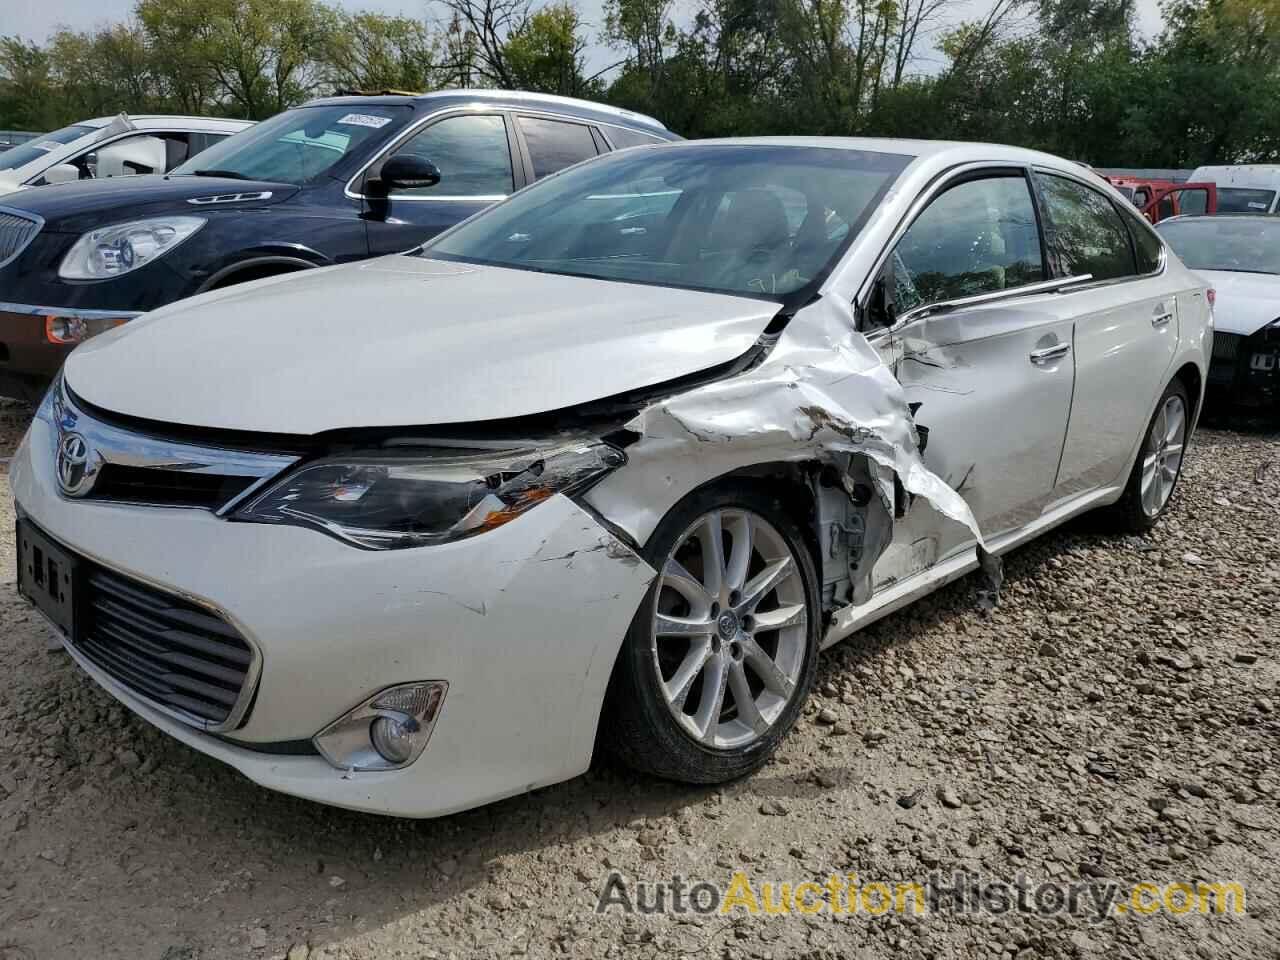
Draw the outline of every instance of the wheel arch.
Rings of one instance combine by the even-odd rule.
[[[277,255],[253,257],[230,264],[213,273],[201,286],[197,292],[203,292],[257,279],[314,268],[318,265],[301,257]]]
[[[1186,389],[1192,406],[1189,419],[1193,425],[1197,422],[1202,402],[1203,376],[1198,366],[1193,362],[1187,361],[1175,373],[1173,379],[1181,381]]]

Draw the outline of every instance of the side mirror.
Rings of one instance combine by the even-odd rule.
[[[395,189],[410,189],[436,186],[441,181],[441,173],[435,164],[417,155],[405,153],[392,156],[382,165],[377,178],[380,182],[385,193]]]
[[[68,163],[61,163],[50,168],[45,171],[43,178],[45,184],[53,184],[76,181],[80,178],[80,171],[75,165]]]

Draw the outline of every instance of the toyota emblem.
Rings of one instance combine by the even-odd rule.
[[[90,469],[90,447],[85,437],[78,433],[67,433],[62,436],[58,449],[56,460],[56,473],[62,493],[72,497],[81,497],[88,493],[93,484],[96,472]]]

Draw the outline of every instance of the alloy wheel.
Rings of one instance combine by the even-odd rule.
[[[1171,495],[1180,471],[1186,436],[1186,407],[1182,398],[1174,393],[1166,397],[1152,425],[1144,454],[1140,486],[1142,510],[1149,517],[1155,517],[1163,510]]]
[[[683,533],[663,565],[651,633],[653,664],[668,709],[686,734],[709,749],[733,750],[746,747],[765,735],[783,714],[798,690],[805,662],[808,625],[805,587],[799,563],[786,539],[765,518],[745,509],[719,509],[704,514]]]

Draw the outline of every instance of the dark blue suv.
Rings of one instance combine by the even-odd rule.
[[[651,117],[569,98],[500,91],[443,91],[426,95],[347,96],[315,100],[266,120],[212,147],[164,176],[139,176],[41,187],[6,196],[0,206],[0,394],[31,396],[43,389],[72,347],[89,336],[172,301],[226,285],[276,274],[408,250],[532,181],[574,163],[612,150],[679,139]]]

